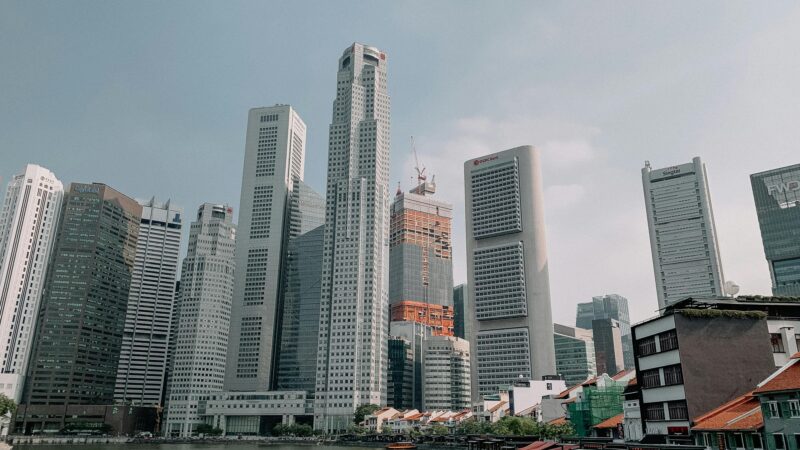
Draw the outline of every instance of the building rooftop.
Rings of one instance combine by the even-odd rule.
[[[756,394],[763,394],[776,392],[800,390],[800,351],[792,356],[788,362],[769,377],[760,383],[753,393]]]
[[[622,423],[623,419],[623,413],[620,413],[601,422],[594,426],[594,428],[599,429],[615,429]]]
[[[693,431],[721,431],[725,430],[738,431],[756,431],[763,426],[763,419],[759,399],[753,395],[753,391],[748,393],[732,400],[713,410],[694,419],[695,424],[692,428]]]

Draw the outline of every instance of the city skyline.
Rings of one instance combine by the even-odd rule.
[[[674,12],[650,25],[661,29],[671,19],[686,19],[673,43],[649,40],[639,50],[655,51],[653,57],[637,64],[622,61],[633,74],[609,86],[611,93],[634,92],[615,100],[609,93],[596,96],[600,107],[577,113],[577,99],[564,92],[570,81],[559,83],[553,77],[570,65],[554,65],[550,74],[524,82],[510,74],[506,88],[475,94],[473,114],[454,113],[470,83],[486,81],[497,70],[497,63],[511,56],[530,62],[522,49],[500,49],[497,44],[513,36],[508,32],[482,43],[461,35],[459,46],[445,38],[426,55],[422,50],[425,39],[437,39],[431,22],[418,23],[422,36],[402,45],[397,37],[372,27],[343,30],[299,61],[301,69],[334,62],[340,48],[356,40],[376,45],[393,55],[391,95],[399,100],[394,112],[391,187],[400,179],[405,189],[411,185],[410,135],[415,134],[421,159],[437,177],[440,199],[454,203],[454,284],[465,281],[463,185],[447,173],[447,162],[529,142],[543,148],[554,321],[569,323],[576,304],[600,293],[617,292],[630,299],[632,322],[653,315],[656,305],[638,170],[647,158],[660,168],[701,155],[707,164],[726,278],[739,283],[743,293],[768,294],[771,288],[747,175],[795,163],[790,142],[797,139],[785,122],[797,108],[796,94],[779,91],[796,75],[797,67],[781,60],[777,53],[798,41],[798,34],[787,25],[800,15],[798,8],[757,12],[743,7],[728,10],[723,18],[698,18]],[[309,181],[319,192],[324,185],[327,124],[329,117],[329,75],[324,71],[312,71],[279,93],[253,89],[253,80],[215,71],[216,79],[196,78],[164,99],[177,102],[175,108],[154,99],[152,92],[161,92],[184,73],[169,66],[165,83],[156,82],[149,73],[126,74],[92,65],[68,73],[38,94],[32,91],[36,77],[29,77],[24,63],[18,68],[4,68],[14,89],[3,90],[0,100],[23,107],[2,112],[0,147],[12,151],[3,157],[3,184],[28,161],[50,168],[64,183],[95,178],[100,153],[115,149],[107,159],[122,162],[107,169],[102,181],[135,197],[155,194],[183,205],[196,205],[206,200],[231,204],[238,209],[245,111],[253,106],[292,103],[307,120],[309,128]],[[60,49],[79,64],[104,48],[102,43],[87,43],[83,51],[62,49],[50,40],[55,36],[80,44],[86,36],[56,23],[35,40],[13,21],[32,24],[36,10],[14,5],[2,20],[1,42],[20,44],[15,49],[0,43],[0,53],[49,73],[66,60],[42,61],[19,54],[40,45],[41,56]],[[563,47],[567,57],[598,65],[578,45],[582,35],[571,39],[565,36],[575,24],[558,23],[561,7],[543,11],[534,8],[509,20],[546,24],[541,46],[531,45],[531,55],[552,58],[552,47]],[[450,106],[434,106],[424,121],[417,108],[430,108],[433,101],[409,94],[429,81],[431,93],[443,86],[442,66],[462,73],[459,60],[470,47],[469,65],[480,59],[491,67],[466,76],[433,99]],[[22,102],[36,104],[53,89],[62,89],[69,82],[86,98],[64,93],[52,95],[59,105],[46,113],[55,126],[32,135],[24,123],[32,113]],[[134,150],[163,155],[164,174],[159,167],[146,175],[126,156]],[[136,46],[123,35],[112,41],[141,50],[133,53],[128,65],[164,56],[148,41]],[[230,89],[226,80],[240,82],[248,88],[212,109],[202,102],[218,100],[215,88]],[[710,48],[691,49],[688,42],[711,29],[706,45],[723,47],[711,60],[702,62]],[[173,50],[207,51],[214,56],[226,50],[220,46],[204,49],[205,38],[195,45],[180,39]],[[579,92],[585,94],[619,69],[602,68]],[[438,68],[430,81],[416,71],[416,59]],[[743,31],[721,22],[743,16],[753,19]],[[596,259],[614,256],[626,264],[599,266]],[[112,113],[124,102],[125,127]],[[246,67],[241,55],[225,60],[237,67]],[[544,100],[553,114],[524,100]],[[232,8],[220,20],[231,20],[243,11]],[[172,129],[144,119],[148,114],[176,128]],[[188,106],[200,112],[190,120],[181,108]],[[671,137],[663,131],[666,126],[686,131]],[[89,20],[109,11],[102,7],[88,13]],[[675,68],[657,76],[656,70],[672,62]],[[245,39],[251,31],[246,26],[241,35],[228,36],[234,40]],[[194,104],[184,99],[199,93],[204,100]],[[582,283],[568,282],[577,273],[586,273]],[[665,97],[678,94],[682,102],[664,103]],[[96,69],[87,79],[76,82],[75,76]],[[64,10],[68,25],[81,20]],[[489,10],[487,21],[498,22],[500,15]],[[622,38],[607,51],[622,51]],[[510,101],[510,92],[522,92],[521,100]],[[188,18],[177,30],[185,33],[191,22]],[[289,67],[279,80],[297,74]],[[745,111],[757,105],[758,119]],[[758,144],[770,151],[747,152]],[[734,74],[716,82],[724,70]],[[196,151],[204,157],[186,162]],[[224,126],[207,126],[221,118]],[[177,13],[166,6],[164,17]],[[70,117],[64,108],[82,113]],[[676,117],[686,109],[700,111]],[[628,17],[644,13],[636,7]],[[269,48],[277,57],[285,50]],[[722,45],[732,33],[738,38]],[[167,26],[158,19],[152,27]],[[589,20],[581,13],[574,21]],[[129,20],[143,20],[141,12]],[[599,118],[607,110],[612,119]],[[433,14],[446,8],[432,6]],[[288,47],[293,54],[300,43]],[[88,90],[98,80],[98,90]]]

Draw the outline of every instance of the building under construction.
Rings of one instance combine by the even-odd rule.
[[[391,209],[390,230],[390,266],[389,301],[394,313],[396,305],[402,302],[413,302],[448,307],[450,317],[445,319],[448,324],[440,326],[441,330],[435,330],[435,334],[453,335],[452,322],[452,295],[453,290],[451,233],[452,205],[432,198],[436,188],[434,180],[428,181],[423,169],[417,164],[417,186],[407,193],[402,192],[399,188]],[[432,317],[429,313],[424,315],[426,320],[421,320],[422,316],[416,315],[392,320],[412,320],[426,322]],[[399,309],[418,309],[419,305],[409,303]]]

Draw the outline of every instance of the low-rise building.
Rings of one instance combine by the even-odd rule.
[[[750,312],[758,311],[765,314],[769,335],[769,342],[771,346],[775,367],[781,367],[788,362],[791,356],[800,350],[800,297],[762,296],[741,295],[737,297],[690,297],[679,301],[665,310],[665,314],[677,309],[711,309]]]
[[[640,406],[646,440],[672,443],[684,443],[689,441],[689,429],[692,419],[751,390],[756,383],[774,371],[774,361],[770,347],[767,314],[759,309],[751,310],[740,301],[726,298],[694,299],[689,298],[675,303],[664,310],[663,315],[635,325],[633,329],[635,360],[639,390]],[[758,306],[769,308],[761,302]]]
[[[783,367],[759,384],[753,393],[759,400],[764,415],[763,419],[766,448],[770,450],[800,450],[800,353],[795,353]]]
[[[508,415],[512,415],[510,407],[509,396],[508,391],[501,391],[497,394],[483,396],[483,401],[473,404],[472,414],[477,420],[487,422],[493,423]]]
[[[223,435],[255,435],[262,436],[271,434],[273,428],[279,424],[305,423],[309,425],[313,424],[313,399],[309,398],[306,391],[255,391],[251,392],[235,391],[226,391],[222,392],[213,392],[201,397],[198,407],[198,414],[204,422],[222,430]]]
[[[629,370],[620,372],[612,377],[603,374],[582,384],[579,389],[574,390],[575,394],[566,404],[566,417],[574,426],[576,435],[580,437],[595,436],[595,426],[623,412],[623,403],[622,394],[629,382],[636,374]]]
[[[566,385],[565,381],[556,377],[546,377],[546,379],[540,380],[519,380],[514,383],[509,393],[509,401],[512,414],[518,416],[526,416],[541,420],[541,404],[543,398],[557,395],[566,389]]]
[[[367,416],[366,414],[363,424],[366,429],[370,432],[377,433],[381,433],[385,423],[398,415],[399,411],[391,407],[384,407]]]
[[[637,380],[631,379],[623,392],[623,412],[622,435],[625,440],[638,442],[644,437],[639,397],[639,392]]]
[[[750,391],[698,417],[694,418],[691,430],[697,445],[703,445],[709,450],[713,449],[726,448],[744,450],[764,450],[763,427],[763,419],[760,402],[756,396]]]

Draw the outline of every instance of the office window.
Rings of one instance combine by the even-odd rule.
[[[762,437],[760,433],[752,433],[751,436],[753,447],[754,450],[763,450],[764,446],[763,445],[763,441]]]
[[[653,336],[637,340],[637,344],[639,356],[647,356],[656,353],[655,338],[656,337]]]
[[[777,333],[773,333],[771,336],[771,341],[773,353],[785,353],[784,345],[781,334]]]
[[[746,446],[744,446],[744,442],[743,435],[740,433],[736,433],[732,435],[732,443],[735,449],[742,449]]]
[[[795,418],[800,417],[800,400],[789,400],[788,403],[789,416],[793,418]]]
[[[661,421],[665,420],[665,415],[663,405],[662,403],[654,403],[650,404],[645,404],[645,412],[646,420],[657,421]]]
[[[779,418],[780,416],[780,408],[778,402],[774,401],[772,401],[767,403],[769,412],[769,417],[772,418]]]
[[[650,370],[642,371],[641,378],[642,376],[642,388],[650,388],[657,387],[661,386],[661,381],[660,376],[659,369],[652,369]]]
[[[668,407],[670,420],[688,420],[688,412],[687,408],[686,401],[680,400],[682,401],[674,401],[668,402]]]
[[[774,433],[773,436],[775,443],[775,449],[778,450],[787,450],[787,447],[785,437],[782,433]]]
[[[683,384],[683,381],[681,367],[680,365],[672,365],[664,368],[664,384],[668,386],[670,385]]]

